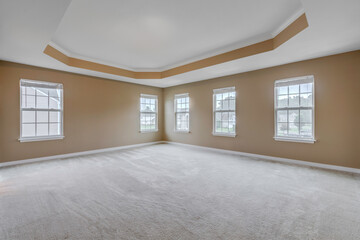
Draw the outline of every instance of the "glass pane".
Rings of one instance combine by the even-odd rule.
[[[37,96],[36,99],[37,103],[36,101],[36,107],[39,108],[47,109],[48,107],[48,97],[41,96]]]
[[[47,97],[49,93],[48,89],[44,88],[36,88],[36,95],[39,96],[46,96]]]
[[[300,127],[301,125],[300,135],[310,137],[312,136],[312,124],[301,124]]]
[[[300,103],[302,107],[312,107],[312,94],[310,93],[308,94],[301,94],[300,97],[301,97],[300,99]]]
[[[22,111],[22,123],[35,123],[35,111]]]
[[[225,100],[229,98],[229,93],[223,93],[223,100]]]
[[[46,111],[37,111],[37,122],[40,123],[47,123],[48,121],[48,112]]]
[[[289,110],[289,114],[288,119],[289,117],[289,122],[294,122],[298,123],[300,122],[299,115],[299,110]]]
[[[305,84],[301,84],[300,87],[300,92],[303,93],[311,93],[312,91],[312,83],[309,83]]]
[[[35,136],[35,124],[22,124],[22,137],[31,137]]]
[[[283,107],[287,107],[288,105],[288,96],[286,95],[282,95],[284,96],[278,96],[277,103],[277,107],[281,108]]]
[[[37,136],[47,136],[48,134],[48,124],[46,123],[40,123],[36,125],[37,129]]]
[[[60,135],[60,124],[58,123],[54,123],[56,124],[50,124],[49,127],[49,135]]]
[[[216,121],[215,131],[217,132],[221,132],[222,128],[221,127],[221,121]]]
[[[289,135],[299,135],[299,123],[289,123]]]
[[[230,112],[229,115],[229,121],[231,121],[235,122],[236,120],[236,116],[234,112]]]
[[[289,86],[289,94],[298,94],[299,92],[299,85],[293,85]]]
[[[289,95],[289,107],[299,107],[299,95],[297,94],[293,95]]]
[[[278,136],[282,136],[287,135],[287,125],[288,127],[287,123],[277,123],[277,134]]]
[[[216,112],[215,115],[215,120],[217,121],[221,121],[221,113],[220,112]]]
[[[287,110],[280,110],[278,111],[277,112],[277,122],[287,122]]]
[[[145,103],[145,99],[144,98],[140,98],[140,103]]]
[[[235,127],[236,123],[233,121],[229,121],[229,132],[231,133],[235,133]]]
[[[20,88],[21,90],[21,94],[24,95],[26,94],[26,87],[22,87]]]
[[[51,97],[60,98],[60,90],[58,89],[49,89],[49,96]]]
[[[229,102],[230,106],[229,105],[229,110],[235,110],[235,99],[231,99]]]
[[[222,108],[222,101],[216,101],[216,110],[221,110]]]
[[[50,112],[50,122],[61,122],[61,113],[59,112]]]
[[[52,109],[60,109],[61,107],[61,103],[59,98],[50,97],[49,100],[49,108]]]
[[[25,101],[24,105],[25,103],[24,107],[27,108],[35,108],[35,96],[25,96]]]
[[[35,95],[35,89],[32,87],[26,87],[26,94],[29,95]]]
[[[223,112],[222,115],[222,121],[228,121],[229,117],[229,113],[227,112]]]
[[[312,123],[312,110],[300,110],[300,119],[301,123]]]
[[[222,94],[216,94],[216,101],[221,101],[222,99]]]
[[[277,94],[280,95],[285,95],[283,94],[287,95],[288,93],[288,87],[286,86],[282,86],[284,87],[277,87]]]
[[[156,107],[155,103],[151,105],[150,108],[152,112],[155,112],[156,111]]]

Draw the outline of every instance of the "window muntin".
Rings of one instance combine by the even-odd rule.
[[[39,81],[27,80],[22,79],[20,82],[20,97],[21,101],[20,112],[21,123],[20,130],[20,141],[33,141],[63,138],[63,85],[58,83],[52,83]]]
[[[186,93],[185,94],[181,94],[175,95],[174,103],[175,115],[175,131],[178,131],[189,132],[189,95],[190,94]]]
[[[314,142],[314,80],[313,76],[306,76],[297,78],[281,80],[275,82],[275,140],[289,140],[310,142]]]
[[[140,131],[143,132],[153,132],[158,131],[158,100],[156,95],[153,95],[141,94],[140,99]]]
[[[236,96],[235,87],[228,87],[230,88],[216,89],[212,91],[214,91],[213,96],[213,135],[236,136]]]

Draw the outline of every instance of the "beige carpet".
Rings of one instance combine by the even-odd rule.
[[[212,239],[317,240],[360,240],[360,176],[264,161],[238,156],[214,153],[199,149],[168,144],[160,144],[151,146],[101,154],[38,163],[0,169],[0,239],[87,239]]]

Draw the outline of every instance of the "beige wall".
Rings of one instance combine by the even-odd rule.
[[[140,143],[163,140],[163,112],[162,89],[103,79],[30,66],[0,61],[0,162],[3,162],[61,154]],[[18,139],[20,134],[19,97],[19,82],[21,78],[44,81],[63,83],[64,89],[64,139],[48,141],[19,143]],[[140,93],[159,95],[159,133],[139,133],[139,101]]]
[[[165,140],[238,151],[273,156],[330,164],[349,167],[360,168],[360,51],[347,53],[311,60],[225,77],[168,88],[164,90],[165,112]],[[316,144],[281,142],[274,140],[274,98],[273,89],[275,80],[305,75],[314,75],[315,81],[315,136],[317,140]],[[212,89],[235,86],[237,93],[236,115],[237,119],[237,137],[233,138],[212,136]],[[174,94],[189,93],[190,97],[190,133],[174,133],[174,117],[173,106]]]

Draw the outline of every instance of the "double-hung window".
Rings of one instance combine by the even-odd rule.
[[[158,99],[156,95],[153,95],[141,94],[140,99],[140,132],[154,132],[158,131]]]
[[[174,103],[175,113],[175,131],[184,132],[189,132],[189,94],[187,93],[183,93],[185,94],[181,94],[175,95]]]
[[[230,88],[214,89],[213,92],[213,135],[225,136],[236,137],[236,96],[235,87],[228,87]]]
[[[275,140],[280,140],[300,142],[309,142],[313,143],[315,141],[314,130],[314,80],[313,76],[306,76],[295,78],[275,81]]]
[[[20,117],[21,118],[20,125],[20,141],[35,141],[57,139],[63,138],[63,85],[58,83],[52,83],[39,81],[25,80],[20,80],[20,93],[21,103],[20,110],[21,108]]]

